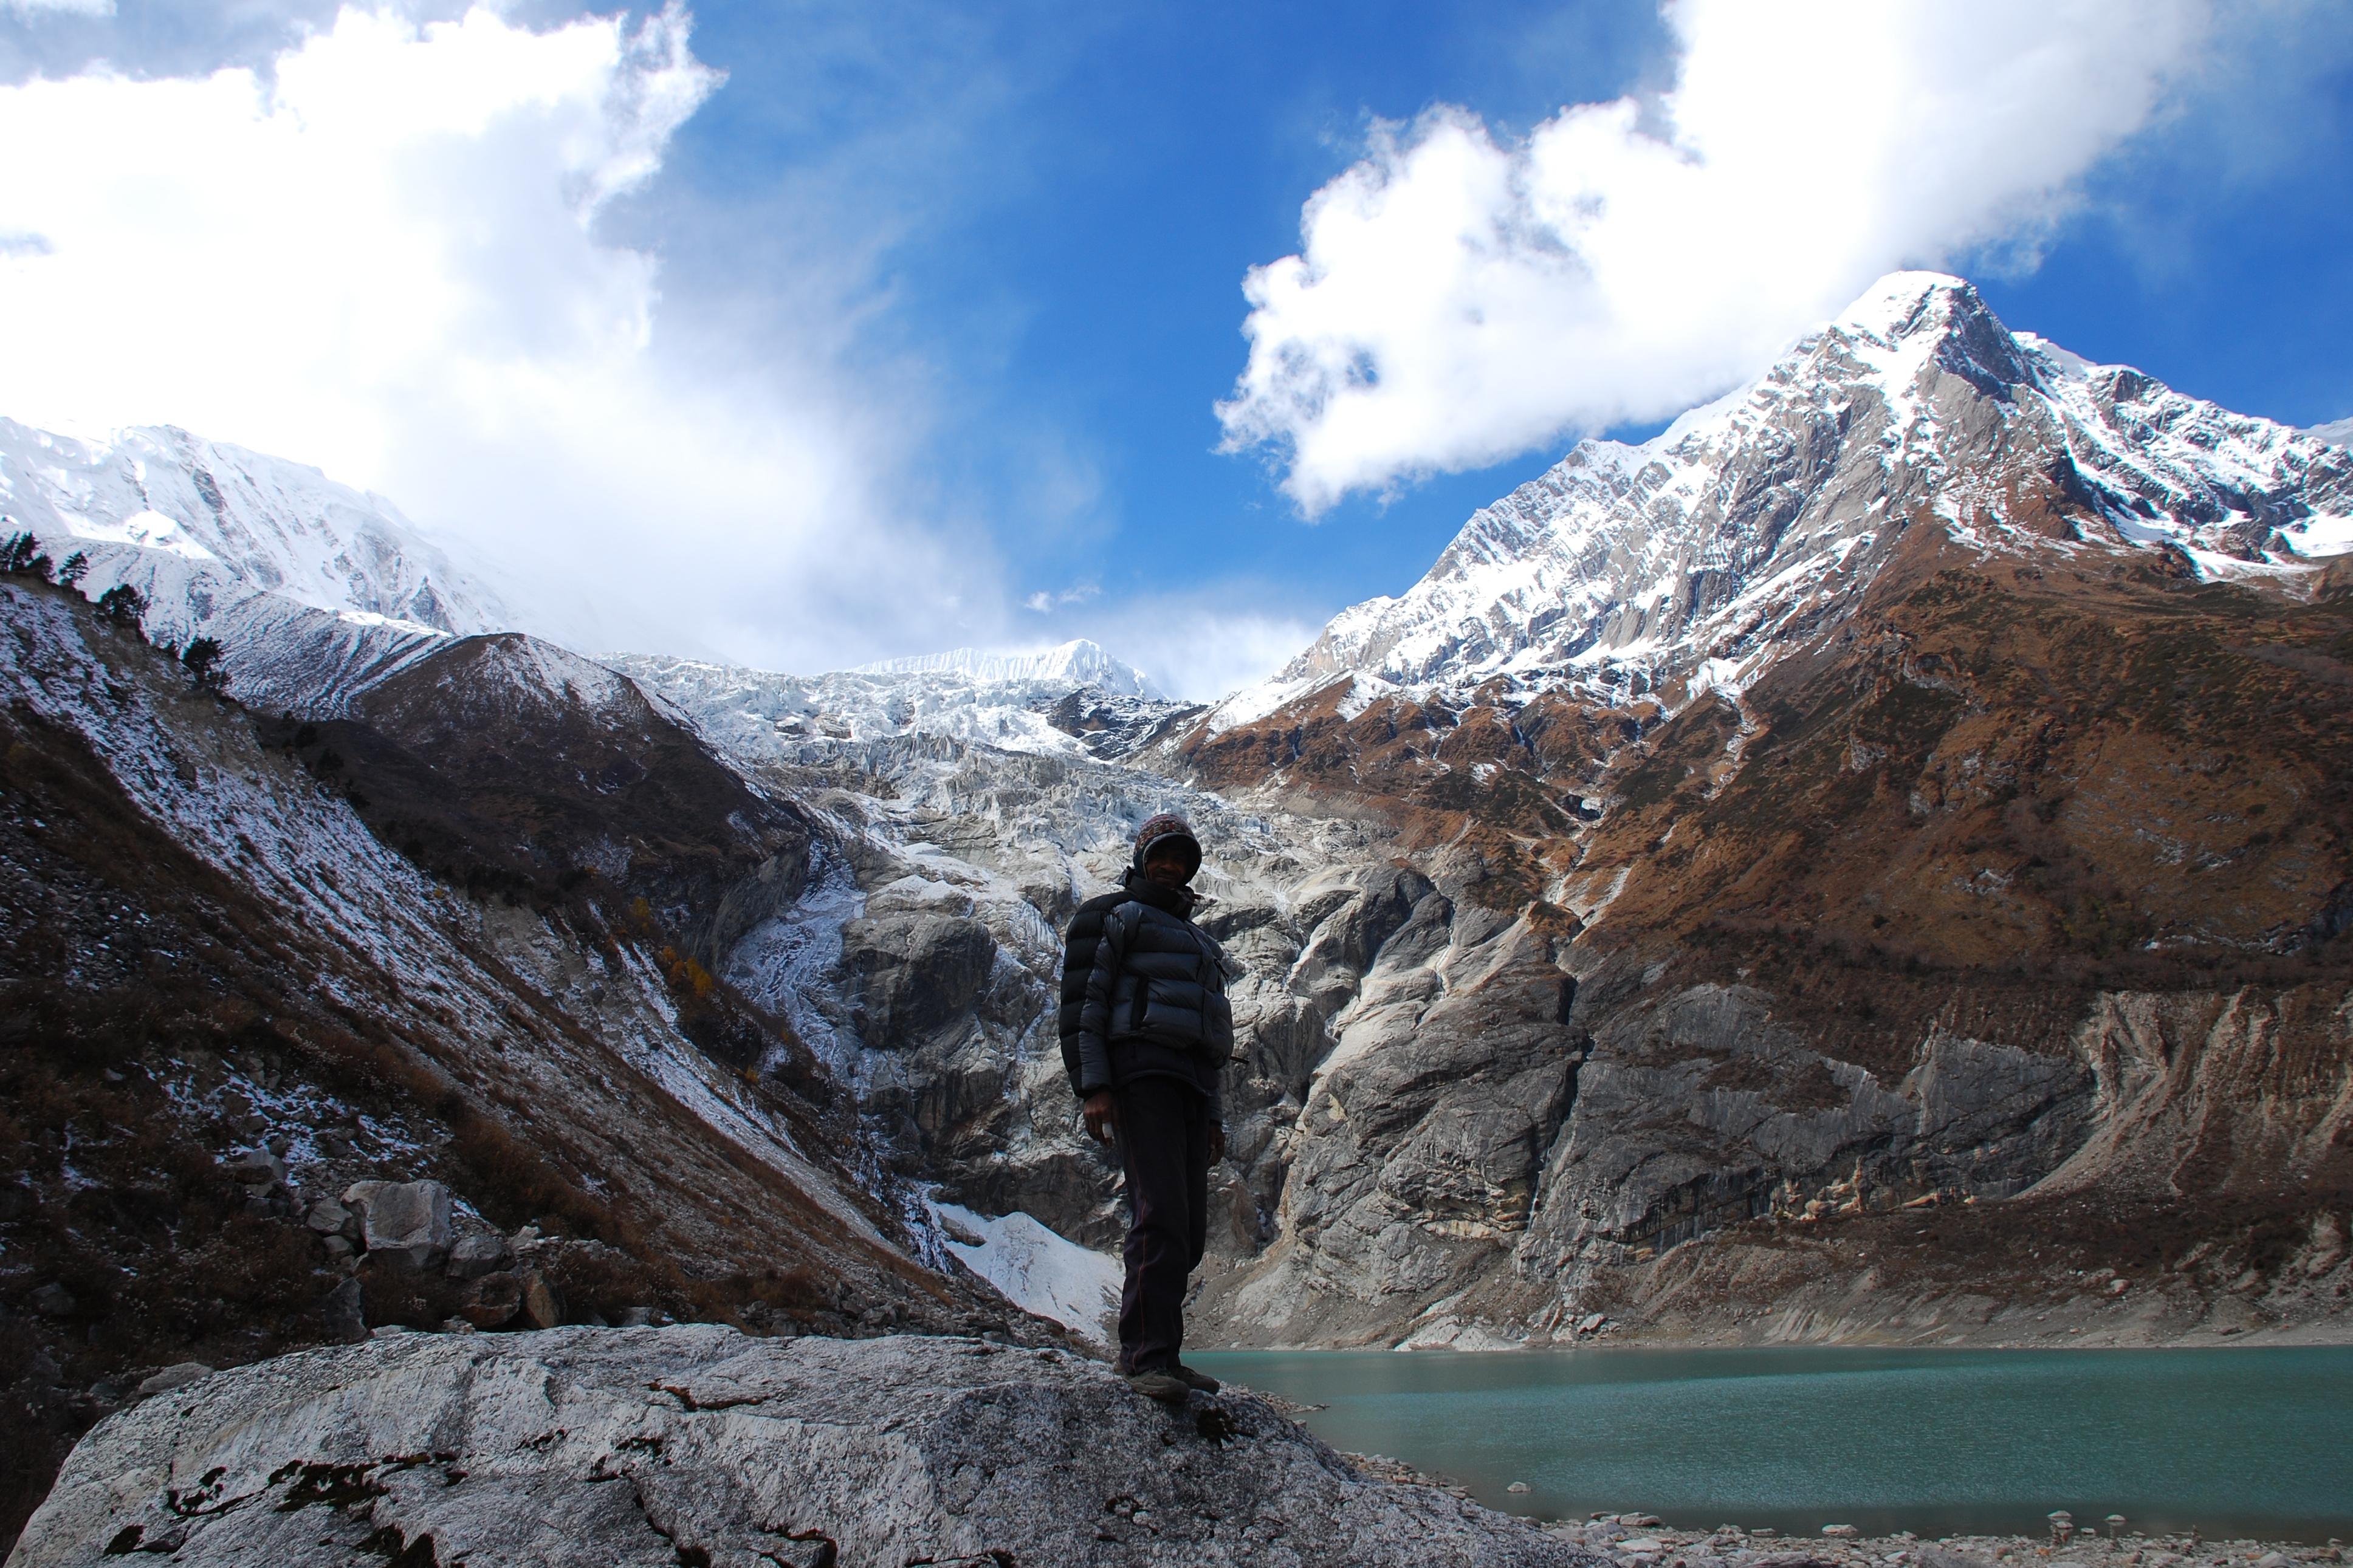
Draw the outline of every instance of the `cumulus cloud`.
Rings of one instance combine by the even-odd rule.
[[[739,351],[658,332],[659,260],[604,234],[617,202],[656,175],[675,132],[722,80],[691,54],[688,16],[676,1],[633,28],[618,15],[534,29],[483,6],[435,24],[353,7],[258,70],[139,79],[102,69],[0,89],[0,145],[48,149],[0,171],[0,314],[11,326],[0,369],[0,413],[81,430],[165,422],[324,467],[332,476],[382,491],[451,542],[504,562],[541,598],[543,626],[580,643],[713,652],[789,668],[836,666],[918,635],[907,629],[947,616],[991,563],[931,528],[902,523],[871,484],[912,438],[902,406],[858,395],[827,362],[836,343],[750,365]]]
[[[1247,279],[1249,358],[1230,400],[1219,405],[1229,451],[1267,445],[1288,465],[1282,489],[1312,517],[1353,490],[1388,490],[1419,475],[1482,467],[1561,436],[1673,415],[1754,374],[1796,334],[1835,313],[1882,272],[1995,251],[2013,265],[2031,265],[2034,245],[2070,205],[2072,182],[2160,112],[2215,26],[2206,0],[1663,0],[1680,55],[1675,84],[1660,98],[1568,107],[1521,140],[1501,139],[1470,111],[1440,106],[1411,124],[1377,127],[1369,153],[1305,204],[1302,253],[1252,269]]]
[[[1123,608],[1117,619],[1083,634],[1146,672],[1169,696],[1199,701],[1212,700],[1269,677],[1285,665],[1314,638],[1317,628],[1294,616],[1274,612],[1225,609],[1191,597],[1146,599]]]

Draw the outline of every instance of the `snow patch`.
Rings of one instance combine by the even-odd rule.
[[[934,1202],[926,1205],[957,1258],[1024,1310],[1048,1318],[1106,1347],[1116,1342],[1115,1324],[1124,1277],[1122,1262],[1069,1241],[1027,1214],[1018,1212],[995,1219],[957,1205]]]
[[[113,521],[71,514],[59,514],[75,538],[95,541],[125,543],[175,554],[190,560],[209,562],[217,558],[200,543],[177,521],[149,509]]]

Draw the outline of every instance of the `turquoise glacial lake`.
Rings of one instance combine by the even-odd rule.
[[[1546,1519],[1643,1510],[1681,1529],[1734,1523],[1812,1536],[1827,1522],[1853,1523],[1869,1533],[2043,1533],[2045,1514],[2063,1507],[2081,1523],[2120,1512],[2150,1534],[2197,1526],[2210,1538],[2353,1539],[2353,1347],[2212,1350],[1996,1352],[1846,1349],[1461,1352],[1202,1352],[1187,1360],[1216,1376],[1314,1406],[1306,1422],[1336,1448],[1390,1456],[1457,1480],[1490,1507]]]

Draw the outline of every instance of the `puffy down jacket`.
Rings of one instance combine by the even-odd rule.
[[[1065,1059],[1080,1098],[1139,1077],[1176,1077],[1217,1100],[1219,1072],[1233,1054],[1233,1028],[1225,987],[1224,955],[1219,942],[1188,921],[1191,895],[1138,880],[1120,894],[1092,901],[1074,918],[1066,955],[1064,994]],[[1082,970],[1080,947],[1087,935],[1094,937]]]

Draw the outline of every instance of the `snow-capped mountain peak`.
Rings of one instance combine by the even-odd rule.
[[[2179,547],[2210,576],[2301,578],[2312,558],[2353,550],[2353,456],[2310,435],[2186,397],[2129,367],[2095,365],[2028,333],[2012,333],[1963,279],[1905,271],[1882,279],[1835,320],[1800,340],[1760,379],[1687,415],[1641,446],[1589,439],[1537,479],[1474,514],[1421,581],[1406,593],[1344,610],[1282,672],[1219,705],[1211,729],[1249,722],[1342,679],[1459,694],[1499,677],[1525,689],[1584,689],[1610,700],[1642,691],[1743,686],[1791,641],[1850,605],[1908,528],[1927,521],[1981,548],[2005,548],[2089,527],[2105,542]]]
[[[427,633],[461,634],[512,627],[516,618],[496,592],[424,538],[390,501],[327,479],[319,469],[164,426],[124,428],[105,441],[83,440],[0,419],[0,510],[9,530],[30,530],[56,559],[79,550],[91,561],[86,592],[129,582],[151,602],[150,629],[171,641],[214,629],[210,623],[241,599],[262,592],[317,610],[377,617]]]

